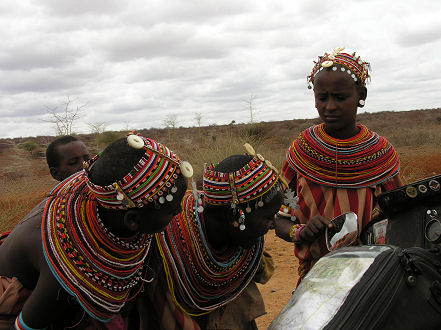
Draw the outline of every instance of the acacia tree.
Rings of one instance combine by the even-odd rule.
[[[254,95],[250,95],[250,96],[246,102],[250,112],[250,123],[252,124],[254,122],[254,118],[253,113],[255,109],[253,108],[255,108],[254,103],[255,98],[256,100],[256,96]]]
[[[202,119],[202,113],[197,112],[194,114],[194,118],[196,121],[197,125],[200,129],[201,125]]]
[[[65,100],[61,101],[62,105],[61,111],[58,106],[52,108],[48,108],[47,111],[50,115],[50,119],[44,121],[52,123],[56,125],[56,131],[58,135],[71,135],[73,131],[74,122],[80,118],[80,115],[86,105],[85,104],[74,106],[74,104],[78,99],[71,99],[68,95]]]
[[[171,133],[172,131],[174,136],[174,131],[177,125],[177,115],[175,114],[170,114],[166,116],[163,121],[163,125],[168,129],[168,135],[169,141],[171,138]]]
[[[199,138],[201,134],[200,133],[201,124],[202,120],[202,113],[196,112],[194,115],[194,117],[196,121],[198,128],[198,136]]]
[[[97,134],[102,134],[106,131],[107,123],[103,122],[97,122],[95,123],[88,123],[88,125],[92,133]]]

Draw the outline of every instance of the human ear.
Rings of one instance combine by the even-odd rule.
[[[136,210],[129,210],[125,213],[124,218],[124,223],[127,228],[131,231],[137,231],[139,227],[138,216],[138,211]]]
[[[367,96],[367,88],[365,87],[360,87],[359,94],[359,101],[358,107],[364,107],[365,103],[364,101],[366,100]],[[364,102],[359,102],[361,101],[363,101]]]
[[[55,179],[59,181],[62,181],[61,175],[59,173],[58,168],[54,167],[51,167],[49,168],[51,176]]]

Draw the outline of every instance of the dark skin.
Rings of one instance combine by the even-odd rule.
[[[24,287],[33,291],[25,303],[22,310],[24,320],[28,326],[35,328],[42,328],[54,323],[57,317],[62,317],[67,307],[59,299],[60,293],[67,295],[53,275],[45,259],[42,247],[41,234],[42,208],[36,208],[18,224],[0,247],[0,275],[11,277],[17,277]],[[177,190],[172,201],[165,204],[158,210],[151,205],[147,205],[141,208],[135,208],[124,211],[114,211],[101,209],[100,216],[107,228],[116,235],[121,237],[133,235],[138,232],[151,233],[160,231],[167,225],[174,215],[180,212],[181,208],[180,203],[186,189],[186,181],[181,175],[176,182]]]
[[[50,172],[53,178],[59,181],[62,181],[71,175],[81,170],[84,161],[88,161],[90,159],[90,155],[84,143],[80,141],[73,141],[68,143],[59,145],[55,148],[58,156],[58,167],[50,167]]]
[[[326,133],[335,138],[340,139],[346,139],[355,136],[359,131],[356,125],[357,108],[362,107],[359,103],[360,100],[365,100],[367,96],[367,89],[356,84],[352,78],[346,72],[342,72],[339,68],[334,72],[332,68],[328,68],[318,73],[314,80],[314,90],[315,106],[321,119],[323,120]]]
[[[269,230],[275,228],[275,216],[282,204],[282,193],[281,191],[262,207],[254,208],[251,213],[246,213],[247,204],[245,203],[238,205],[243,211],[245,215],[245,229],[243,230],[233,226],[233,219],[230,206],[214,206],[204,205],[204,214],[206,226],[207,238],[211,245],[215,248],[221,248],[227,246],[241,246],[247,249],[257,242],[259,238],[266,234]],[[236,214],[236,219],[238,218],[238,214]]]
[[[335,139],[347,139],[354,136],[359,133],[359,129],[356,124],[357,107],[364,107],[358,103],[361,100],[366,100],[367,94],[367,89],[357,84],[347,73],[340,70],[340,66],[336,66],[337,70],[333,71],[332,67],[324,69],[317,74],[314,80],[314,90],[315,106],[321,119],[323,120],[325,132]],[[300,240],[308,242],[312,242],[324,234],[326,227],[333,228],[329,220],[319,215],[315,215],[307,222],[305,226],[300,232]],[[283,239],[287,241],[293,241],[288,235],[293,225],[291,220],[278,216],[276,223],[276,234]],[[297,187],[291,187],[294,191]]]

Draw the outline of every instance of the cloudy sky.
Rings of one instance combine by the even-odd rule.
[[[90,132],[90,125],[104,124],[111,130],[163,127],[165,119],[174,116],[178,126],[195,126],[195,113],[202,113],[202,125],[250,121],[247,101],[253,98],[254,120],[265,121],[316,117],[311,90],[306,89],[306,78],[316,57],[339,46],[355,51],[372,65],[372,80],[368,88],[368,99],[363,111],[404,110],[441,107],[441,5],[436,0],[343,0],[332,2],[312,0],[83,0],[1,0],[0,5],[0,138],[56,134],[55,125],[47,122],[51,117],[48,110],[63,110],[63,104],[69,97],[72,110],[81,107],[82,112],[75,128],[75,132]]]

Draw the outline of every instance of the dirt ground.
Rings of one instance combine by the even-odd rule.
[[[275,273],[266,285],[258,285],[264,299],[267,312],[267,314],[258,318],[256,321],[259,329],[267,329],[271,322],[288,302],[294,289],[298,279],[297,272],[298,263],[296,258],[294,255],[294,248],[293,244],[288,243],[276,236],[274,231],[269,231],[265,238],[265,248],[273,257],[275,265]]]

